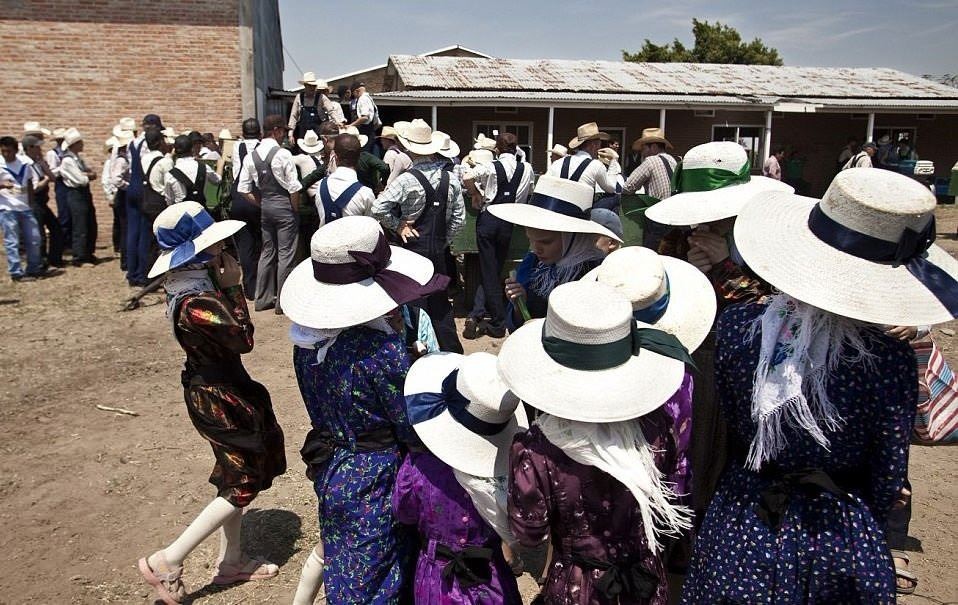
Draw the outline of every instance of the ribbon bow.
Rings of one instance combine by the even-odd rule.
[[[683,163],[679,162],[673,174],[672,183],[673,193],[678,193],[710,191],[730,186],[750,182],[751,162],[747,160],[737,172],[718,168],[684,168]]]
[[[449,579],[454,577],[461,588],[470,588],[477,585],[489,583],[491,579],[491,567],[492,549],[483,547],[469,546],[457,551],[442,544],[436,544],[436,554],[448,561],[442,568],[441,577],[445,579]]]
[[[172,268],[180,266],[189,262],[197,256],[194,240],[200,236],[205,230],[215,223],[210,214],[204,210],[195,215],[184,212],[173,228],[157,227],[156,232],[156,239],[160,248],[167,251],[172,249],[172,254],[169,266]]]
[[[825,492],[830,493],[841,499],[848,501],[853,501],[848,492],[840,488],[831,477],[824,470],[813,468],[808,468],[783,474],[772,479],[771,483],[761,490],[759,502],[756,506],[756,514],[773,532],[777,532],[781,524],[793,496],[799,493],[814,495]]]
[[[458,369],[451,372],[443,381],[440,393],[420,393],[406,396],[407,416],[411,424],[415,425],[437,417],[446,410],[459,423],[476,434],[488,436],[498,434],[508,426],[509,420],[502,423],[494,423],[483,420],[476,417],[468,411],[469,401],[457,388]]]
[[[587,344],[572,342],[552,336],[546,336],[544,322],[542,337],[543,348],[549,357],[561,365],[572,369],[590,371],[610,369],[626,362],[630,357],[639,355],[642,349],[648,350],[679,361],[695,367],[687,350],[675,336],[653,328],[640,328],[632,321],[629,335],[617,341],[604,344]]]
[[[622,567],[608,562],[573,554],[572,561],[581,567],[603,571],[595,586],[605,597],[613,601],[622,596],[640,600],[650,600],[654,595],[659,583],[659,578],[642,565],[641,561],[636,560]]]

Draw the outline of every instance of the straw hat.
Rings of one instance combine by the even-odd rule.
[[[757,195],[741,210],[733,232],[738,250],[753,271],[780,290],[811,305],[847,317],[877,324],[917,326],[948,321],[958,315],[958,260],[931,243],[935,238],[934,215],[936,200],[929,190],[913,179],[890,171],[856,168],[839,172],[821,200],[777,192],[767,192]],[[923,280],[915,275],[932,275]]]
[[[555,155],[559,157],[565,157],[568,153],[568,149],[564,146],[560,144],[555,144],[551,150],[550,149],[550,154]]]
[[[557,286],[549,295],[547,317],[526,322],[503,343],[498,362],[499,373],[505,383],[519,398],[540,410],[564,419],[588,422],[617,422],[645,415],[664,404],[680,387],[685,375],[685,362],[640,346],[648,335],[662,333],[634,320],[630,303],[610,286],[594,282],[576,281]]]
[[[123,117],[118,120],[118,125],[124,130],[134,131],[137,130],[137,124],[135,119],[131,117]]]
[[[302,78],[299,81],[300,84],[304,85],[310,85],[315,86],[319,89],[327,89],[328,85],[326,81],[320,78],[317,78],[314,72],[310,71],[304,73]]]
[[[357,127],[353,126],[348,126],[341,130],[341,134],[350,134],[355,136],[359,139],[360,147],[365,147],[368,141],[368,136],[360,133]]]
[[[157,259],[148,274],[148,278],[153,278],[170,270],[187,264],[194,260],[196,255],[210,246],[231,236],[245,226],[245,221],[227,220],[215,222],[202,205],[191,200],[170,205],[159,214],[153,223],[153,231],[161,251]]]
[[[496,143],[495,139],[486,137],[482,132],[474,140],[474,144],[473,148],[478,150],[479,149],[494,151],[496,148]]]
[[[576,149],[583,143],[590,140],[609,140],[611,136],[607,133],[599,131],[598,124],[593,122],[581,125],[577,129],[577,136],[570,140],[568,145],[569,149]]]
[[[397,135],[400,143],[410,152],[419,155],[426,156],[438,153],[443,146],[446,135],[440,132],[433,132],[432,128],[422,119],[415,119],[405,128],[397,128]]]
[[[116,147],[120,145],[119,141],[116,136],[112,136],[104,141],[104,148],[109,151]]]
[[[622,241],[612,231],[589,219],[595,192],[594,188],[578,182],[547,175],[542,175],[537,181],[532,195],[527,203],[511,203],[490,205],[487,210],[498,218],[519,225],[543,230],[576,233],[590,233],[607,236],[618,241]]]
[[[692,265],[679,259],[659,255],[650,249],[638,246],[631,246],[612,251],[600,265],[582,277],[582,281],[596,281],[612,287],[630,301],[636,319],[676,336],[689,351],[694,351],[702,344],[710,331],[717,311],[717,303],[714,289],[706,276]]]
[[[454,141],[453,141],[449,135],[440,131],[436,131],[443,136],[443,144],[437,153],[442,156],[450,159],[458,157],[461,151],[459,145]]]
[[[452,353],[438,353],[427,355],[414,363],[407,374],[404,389],[408,417],[420,439],[433,454],[455,469],[478,477],[504,476],[508,472],[510,447],[515,434],[528,429],[528,420],[519,400],[498,377],[496,356],[479,351],[468,356]]]
[[[28,121],[23,124],[23,135],[34,135],[51,136],[52,132],[48,129],[40,126],[39,122],[35,121]]]
[[[465,159],[466,163],[473,167],[479,164],[494,162],[495,158],[493,152],[485,149],[472,149],[467,155]]]
[[[691,148],[677,168],[674,176],[678,192],[647,209],[646,216],[653,221],[670,225],[692,225],[706,223],[736,216],[745,203],[758,193],[769,191],[792,193],[794,189],[781,181],[761,176],[750,176],[751,167],[745,148],[734,142],[711,142]]]
[[[68,129],[60,127],[54,129],[52,135],[54,139],[63,139]]]
[[[117,139],[117,144],[122,147],[128,145],[133,141],[135,137],[133,131],[129,130],[122,130],[118,132],[120,133],[115,133],[113,138]]]
[[[84,139],[82,135],[75,127],[70,127],[64,134],[64,138],[61,144],[61,147],[64,151],[74,144]]]
[[[224,127],[218,134],[217,138],[220,140],[237,140],[232,134],[230,129]]]
[[[640,151],[643,145],[651,143],[660,143],[665,145],[667,149],[671,150],[673,146],[665,137],[664,130],[657,128],[643,128],[642,137],[633,142],[632,147],[633,150]]]
[[[117,123],[119,124],[114,125],[111,132],[114,137],[119,137],[123,135],[123,133],[128,132],[132,133],[133,129],[129,129],[125,128],[121,124]]]
[[[377,220],[365,216],[346,216],[321,226],[310,240],[310,257],[294,268],[285,282],[281,294],[281,307],[291,320],[303,326],[320,329],[343,328],[364,323],[383,315],[400,305],[444,289],[448,284],[448,277],[434,274],[433,264],[429,259],[399,247],[389,246]]]
[[[303,137],[297,140],[298,147],[304,152],[310,155],[321,152],[324,148],[324,140],[311,129],[306,131]]]
[[[387,126],[383,126],[381,131],[377,138],[381,138],[390,139],[394,141],[398,141],[397,132],[394,126],[385,125]]]

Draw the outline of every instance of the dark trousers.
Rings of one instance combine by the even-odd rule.
[[[57,212],[58,221],[60,225],[63,242],[65,247],[72,249],[72,223],[70,210],[67,198],[67,187],[59,177],[55,182],[54,190]]]
[[[146,212],[140,211],[140,218],[139,241],[140,248],[139,255],[143,263],[143,269],[144,279],[159,256],[160,250],[156,239],[153,233],[153,224],[160,212]]]
[[[898,550],[905,550],[907,542],[909,526],[912,514],[912,498],[909,498],[906,506],[901,509],[893,509],[888,512],[886,524],[886,541],[889,549]],[[906,479],[904,487],[910,491],[911,487],[910,481]]]
[[[232,200],[230,208],[230,219],[245,221],[246,226],[236,233],[233,238],[238,260],[242,269],[244,294],[248,300],[253,300],[255,296],[258,272],[258,265],[263,245],[262,240],[261,211],[259,207],[251,204],[241,197],[237,197]]]
[[[34,205],[33,211],[38,223],[41,240],[41,252],[46,265],[61,266],[63,262],[64,239],[62,229],[57,217],[45,202]]]
[[[480,279],[484,296],[484,309],[489,318],[488,323],[497,328],[505,326],[505,303],[503,290],[502,271],[508,256],[513,230],[513,225],[494,216],[485,210],[479,214],[476,224],[476,237],[479,256]]]
[[[95,212],[89,187],[81,188],[67,187],[67,200],[70,210],[72,225],[72,238],[73,260],[74,264],[93,261],[97,235],[97,226]]]
[[[413,305],[425,310],[432,322],[440,350],[445,352],[464,353],[455,324],[452,305],[449,300],[446,289],[414,302]],[[446,250],[437,258],[431,259],[436,273],[445,275],[447,273]]]
[[[139,207],[140,199],[128,195],[125,200],[127,225],[126,234],[126,264],[127,268],[126,277],[128,281],[135,284],[144,282],[148,268],[146,264],[146,251],[148,251],[148,241],[141,241],[151,236],[151,232],[143,233],[143,218]]]
[[[114,252],[120,254],[121,264],[121,270],[127,270],[126,237],[127,226],[126,209],[126,192],[120,189],[115,195],[112,206],[113,215],[112,234],[112,241]]]

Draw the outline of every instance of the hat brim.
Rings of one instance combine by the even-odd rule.
[[[454,141],[450,141],[450,147],[448,150],[444,150],[440,149],[437,153],[442,156],[451,159],[455,158],[459,156],[461,152],[460,146]]]
[[[646,210],[645,215],[651,220],[663,224],[681,226],[702,224],[737,216],[745,204],[758,194],[774,191],[789,193],[794,192],[794,188],[778,180],[760,176],[752,176],[748,182],[707,191],[678,193],[658,202]]]
[[[832,313],[875,324],[916,326],[941,323],[954,319],[945,306],[904,266],[868,261],[840,251],[820,240],[808,227],[809,214],[820,200],[790,194],[769,192],[755,198],[741,210],[734,229],[736,246],[751,270],[777,288],[799,300]],[[958,260],[934,244],[927,252],[927,259],[953,277],[958,279]]]
[[[659,256],[668,277],[670,294],[668,306],[660,319],[653,324],[655,328],[669,333],[677,337],[690,353],[698,349],[707,337],[712,328],[717,311],[717,301],[714,289],[705,274],[687,262],[671,257]],[[584,281],[598,281],[599,267],[596,267],[581,278]]]
[[[322,151],[324,147],[324,142],[320,139],[315,146],[311,146],[306,144],[304,139],[297,139],[297,145],[299,149],[308,154],[316,153]]]
[[[588,233],[606,236],[616,241],[623,241],[614,232],[594,221],[567,216],[559,213],[526,203],[507,203],[488,206],[487,210],[494,216],[505,221],[521,226],[550,231],[573,233]]]
[[[571,140],[567,146],[571,149],[575,149],[579,147],[582,143],[592,140],[598,140],[605,141],[610,139],[612,137],[607,133],[601,131],[593,135],[580,139],[576,137]]]
[[[672,150],[673,146],[666,138],[654,136],[652,137],[643,137],[636,140],[632,145],[632,149],[636,151],[640,150],[643,145],[654,143],[660,143],[665,145],[668,150]]]
[[[445,141],[443,135],[434,131],[431,137],[431,142],[427,144],[414,142],[405,137],[401,134],[397,134],[399,142],[409,151],[415,154],[422,155],[431,155],[439,153]]]
[[[527,430],[530,425],[523,407],[520,404],[504,429],[494,435],[486,436],[472,432],[456,421],[447,410],[429,420],[412,425],[415,431],[425,446],[440,460],[457,470],[478,477],[504,476],[508,473],[510,449],[515,434]],[[404,389],[404,395],[441,392],[443,380],[462,363],[463,355],[452,353],[435,353],[422,358],[412,365],[406,377]]]
[[[310,328],[323,329],[344,328],[361,324],[384,315],[398,306],[385,290],[371,278],[351,284],[333,284],[316,281],[313,272],[312,260],[308,258],[293,269],[284,284],[280,295],[281,307],[291,321]],[[430,260],[413,252],[391,245],[391,254],[386,269],[404,274],[422,285],[427,284],[434,274],[434,267]]]
[[[245,221],[233,220],[224,220],[215,223],[206,229],[193,241],[196,252],[198,253],[215,244],[233,235],[246,225]],[[189,263],[191,259],[171,266],[173,250],[166,250],[161,252],[146,277],[151,279],[178,267]]]
[[[541,343],[544,319],[535,319],[524,324],[505,341],[499,354],[497,367],[503,380],[519,398],[542,411],[565,419],[584,422],[618,422],[643,416],[662,406],[680,388],[685,375],[685,366],[683,362],[645,350],[617,367],[594,371],[575,370],[561,365],[548,356]]]

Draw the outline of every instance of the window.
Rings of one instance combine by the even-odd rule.
[[[897,144],[901,140],[906,139],[910,142],[911,146],[915,147],[917,143],[917,129],[913,127],[882,127],[876,126],[873,131],[873,141],[877,142],[885,136],[889,137],[889,141],[893,144]]]
[[[608,133],[610,136],[610,140],[602,143],[604,147],[609,146],[612,141],[619,141],[619,154],[622,155],[624,149],[627,149],[626,144],[626,128],[622,127],[606,127],[600,126],[598,130]]]
[[[482,121],[473,123],[473,137],[475,138],[481,133],[488,137],[493,139],[501,133],[506,132],[514,134],[517,139],[518,147],[522,149],[526,156],[525,161],[532,163],[533,159],[532,148],[533,122],[488,122]]]
[[[714,125],[712,131],[712,141],[731,141],[739,143],[745,149],[753,171],[761,170],[762,138],[764,127],[759,125]]]

